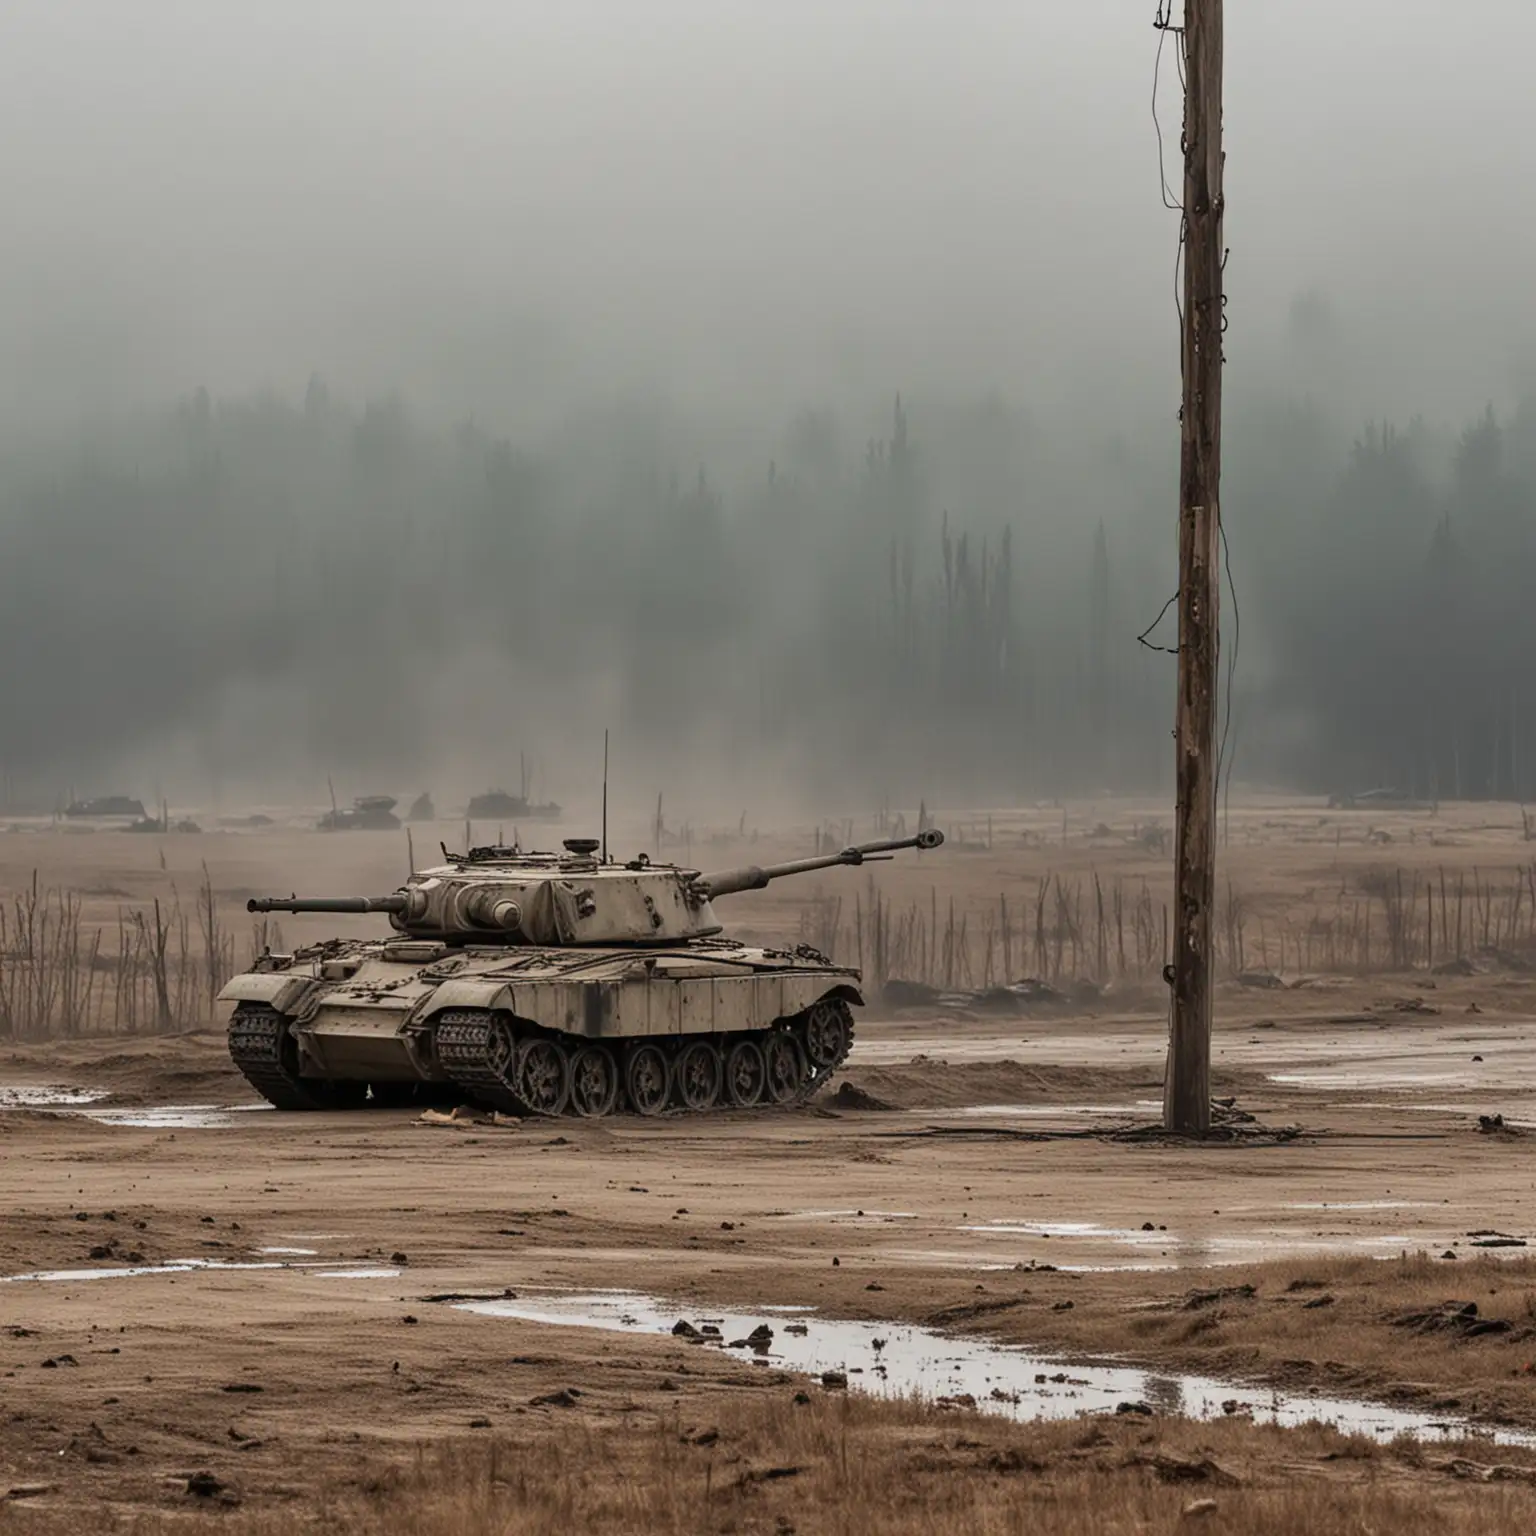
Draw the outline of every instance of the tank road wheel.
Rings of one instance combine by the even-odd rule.
[[[725,1058],[724,1077],[725,1095],[732,1106],[745,1108],[755,1106],[762,1099],[766,1085],[766,1068],[762,1050],[753,1038],[737,1039],[730,1047]]]
[[[836,1067],[846,1056],[851,1045],[852,1021],[848,1004],[840,999],[825,999],[806,1010],[802,1032],[804,1049],[813,1068],[824,1069]]]
[[[767,1094],[771,1102],[778,1104],[788,1103],[795,1099],[801,1091],[806,1074],[804,1053],[797,1039],[783,1030],[769,1033],[764,1043]]]
[[[531,1113],[548,1116],[557,1116],[563,1113],[570,1099],[571,1085],[571,1061],[561,1041],[550,1038],[535,1038],[525,1042],[519,1055],[516,1073],[516,1092]]]
[[[616,1105],[620,1087],[618,1069],[612,1053],[605,1045],[589,1043],[575,1052],[571,1067],[570,1108],[575,1115],[582,1117],[603,1117],[612,1113]]]
[[[723,1074],[721,1054],[714,1043],[706,1040],[696,1040],[684,1046],[677,1060],[675,1076],[678,1101],[688,1110],[697,1112],[713,1108],[720,1096]]]
[[[647,1042],[630,1050],[625,1065],[625,1090],[630,1107],[642,1116],[656,1116],[665,1109],[670,1096],[671,1074],[667,1057],[659,1046]]]

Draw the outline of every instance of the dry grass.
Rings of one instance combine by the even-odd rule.
[[[223,918],[205,865],[191,914],[184,907],[173,885],[167,905],[156,896],[144,907],[119,907],[112,922],[87,922],[83,897],[74,891],[41,885],[36,869],[27,885],[0,906],[0,1039],[36,1040],[104,1033],[120,1034],[182,1030],[213,1018],[217,992],[235,968],[235,941]]]
[[[1016,1425],[960,1411],[778,1388],[710,1404],[705,1419],[687,1402],[670,1414],[623,1413],[593,1420],[578,1409],[529,1409],[514,1435],[455,1440],[417,1451],[413,1462],[362,1473],[348,1492],[306,1506],[226,1515],[219,1527],[230,1536],[279,1536],[318,1529],[340,1536],[567,1536],[584,1530],[611,1533],[836,1532],[846,1536],[1049,1533],[1090,1535],[1185,1528],[1295,1536],[1362,1531],[1523,1536],[1536,1520],[1536,1490],[1517,1461],[1498,1480],[1476,1481],[1448,1448],[1382,1447],[1320,1428],[1282,1431],[1233,1422],[1206,1425],[1109,1419]],[[182,1526],[197,1501],[182,1493],[179,1508],[116,1523],[98,1514],[92,1529],[146,1532]],[[39,1509],[27,1528],[42,1531],[83,1528],[58,1524]]]
[[[1399,1259],[1321,1259],[1152,1277],[1133,1274],[1020,1276],[1019,1306],[998,1308],[1007,1291],[994,1284],[986,1311],[948,1325],[1078,1354],[1119,1354],[1216,1375],[1295,1386],[1324,1385],[1345,1395],[1381,1395],[1403,1404],[1536,1422],[1536,1260],[1468,1257],[1453,1264],[1413,1254]],[[1506,1325],[1508,1330],[1471,1335],[1450,1327],[1404,1325],[1402,1319],[1449,1303],[1475,1302],[1478,1322]],[[1070,1298],[1071,1310],[1056,1311],[1055,1302]]]
[[[985,988],[1030,976],[1056,984],[1084,979],[1103,984],[1158,976],[1168,953],[1169,907],[1161,882],[1101,875],[1096,870],[1075,879],[1048,871],[1029,885],[966,905],[932,887],[926,900],[897,905],[871,882],[851,898],[819,894],[799,909],[798,936],[834,959],[856,965],[876,988],[895,978],[942,988]],[[1264,917],[1274,892],[1241,889],[1229,881],[1217,904],[1216,943],[1218,966],[1229,977],[1257,970],[1283,975],[1405,973],[1466,965],[1475,958],[1492,969],[1527,970],[1536,951],[1536,863],[1495,872],[1370,868],[1346,875],[1326,893],[1310,892],[1305,909]]]
[[[1032,975],[1055,984],[1084,980],[1154,995],[1167,948],[1170,861],[1163,808],[1128,802],[977,814],[971,823],[941,815],[951,839],[941,851],[875,865],[862,877],[841,869],[733,898],[720,912],[733,931],[776,943],[794,935],[863,970],[873,992],[894,977],[944,988],[986,987]],[[298,889],[327,895],[387,890],[406,872],[407,841],[392,832],[334,837],[277,828],[251,836],[210,833],[160,839],[109,833],[78,837],[31,830],[0,838],[0,979],[0,1036],[43,1038],[89,1033],[129,1033],[208,1022],[210,977],[244,961],[242,902],[250,894]],[[1382,825],[1363,815],[1257,802],[1234,813],[1235,832],[1223,845],[1216,936],[1222,974],[1264,969],[1288,976],[1423,973],[1475,963],[1505,973],[1528,968],[1536,948],[1536,871],[1516,808],[1446,805],[1434,814],[1398,813]],[[810,852],[799,832],[746,841],[735,835],[707,862],[770,861]],[[298,942],[381,931],[377,919],[293,918],[287,937]],[[892,830],[877,817],[869,827],[845,819],[831,842]]]

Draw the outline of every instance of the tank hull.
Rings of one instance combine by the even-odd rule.
[[[759,950],[724,940],[697,941],[663,949],[460,949],[417,940],[330,944],[288,959],[269,959],[232,980],[220,996],[236,1007],[229,1027],[232,1058],[257,1089],[282,1109],[331,1108],[457,1096],[517,1115],[643,1113],[804,1101],[823,1084],[852,1048],[852,1007],[862,1004],[858,974],[809,951]]]

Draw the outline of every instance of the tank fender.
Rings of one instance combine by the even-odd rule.
[[[471,1008],[475,1009],[512,1010],[513,989],[507,982],[496,979],[461,978],[447,980],[434,990],[414,1015],[412,1022],[424,1020],[445,1009]]]
[[[823,994],[823,1000],[841,1000],[854,1006],[861,1007],[865,1006],[865,1000],[859,988],[849,983],[844,983],[832,988],[827,992]]]
[[[246,1002],[266,1003],[280,1013],[294,1014],[305,992],[315,984],[315,977],[282,972],[248,972],[234,976],[218,994],[218,1001],[231,1003]]]

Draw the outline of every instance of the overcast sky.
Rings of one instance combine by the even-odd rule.
[[[7,0],[0,12],[0,163],[7,250],[0,272],[0,417],[86,410],[193,388],[299,390],[312,367],[355,394],[401,385],[421,403],[503,417],[578,393],[659,383],[687,401],[823,398],[893,388],[1003,391],[1028,402],[1118,399],[1130,413],[1163,408],[1176,383],[1172,299],[1174,216],[1161,208],[1151,113],[1155,0],[432,0]],[[1419,409],[1456,416],[1510,392],[1533,327],[1536,5],[1509,0],[1236,0],[1227,7],[1228,242],[1234,390],[1297,342],[1328,352],[1318,387],[1350,387],[1362,414]],[[1175,161],[1180,103],[1169,43],[1159,100]]]

